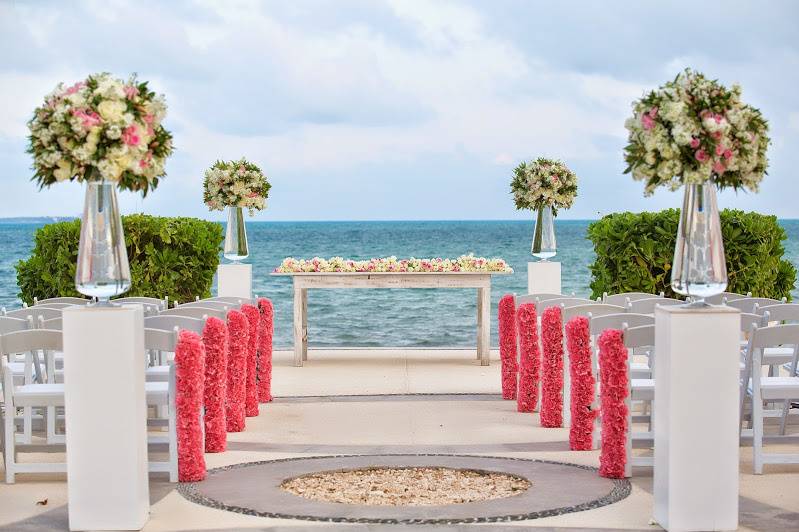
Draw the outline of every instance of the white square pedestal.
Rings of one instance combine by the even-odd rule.
[[[140,530],[149,518],[149,499],[146,412],[144,332],[142,306],[78,307],[63,309],[63,329],[68,507],[70,530]]]
[[[561,266],[560,262],[542,261],[528,262],[528,294],[544,293],[561,294]]]
[[[654,459],[654,518],[661,526],[670,531],[735,530],[738,525],[739,443],[739,358],[740,312],[735,308],[716,306],[692,310],[683,306],[656,307],[655,315],[656,331],[654,423],[655,440]]]
[[[217,295],[221,297],[239,297],[248,299],[252,297],[252,264],[219,264],[217,272]]]

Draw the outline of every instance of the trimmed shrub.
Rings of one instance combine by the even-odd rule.
[[[123,296],[144,296],[162,298],[168,295],[171,300],[184,301],[193,300],[195,296],[209,297],[214,275],[219,262],[220,247],[223,239],[223,230],[221,224],[192,218],[171,218],[137,214],[122,217],[132,280],[131,289]],[[30,258],[19,262],[16,266],[20,299],[30,305],[35,297],[80,296],[74,285],[80,230],[80,220],[47,224],[36,231],[35,245]]]
[[[592,298],[600,297],[605,291],[610,294],[637,291],[656,294],[663,291],[670,297],[679,297],[671,289],[671,268],[679,219],[679,209],[670,209],[659,212],[613,213],[589,225],[587,238],[592,241],[596,255],[595,262],[590,266]],[[720,214],[727,268],[729,277],[727,291],[742,293],[750,292],[757,297],[790,298],[796,279],[796,268],[787,260],[783,260],[784,248],[782,243],[787,237],[776,217],[737,210],[723,210]]]

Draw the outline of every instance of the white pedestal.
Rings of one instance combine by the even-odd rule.
[[[239,297],[248,299],[252,297],[252,264],[219,264],[217,272],[217,295],[221,297]]]
[[[145,363],[143,313],[141,305],[115,307],[79,307],[63,309],[63,333],[69,530],[140,530],[149,518],[149,498],[145,382]]]
[[[737,309],[715,306],[702,309],[688,309],[682,306],[657,307],[655,312],[656,332],[654,423],[655,439],[654,462],[654,519],[664,528],[671,531],[734,530],[738,527],[739,439],[739,358],[740,314]]]
[[[528,294],[544,293],[561,294],[561,266],[560,262],[542,261],[528,262]]]

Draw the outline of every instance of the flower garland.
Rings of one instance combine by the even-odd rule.
[[[532,303],[524,303],[517,309],[517,326],[519,339],[520,357],[520,369],[518,399],[518,412],[534,412],[537,407],[540,361],[539,342],[537,329],[538,325],[536,306]]]
[[[629,429],[627,425],[628,409],[625,401],[629,393],[629,382],[627,362],[628,351],[624,344],[622,330],[609,329],[600,334],[599,342],[601,421],[601,436],[600,475],[609,478],[621,478],[625,477],[626,453],[626,434]]]
[[[204,203],[212,210],[222,210],[227,206],[247,208],[251,216],[257,210],[263,210],[266,206],[266,201],[271,185],[258,166],[243,158],[237,161],[217,161],[205,172],[204,183]]]
[[[279,267],[273,271],[276,273],[361,273],[382,272],[405,273],[442,273],[465,272],[473,273],[490,272],[513,273],[512,269],[502,258],[491,258],[475,257],[471,254],[461,256],[456,259],[444,259],[440,258],[426,259],[409,258],[400,260],[395,256],[365,260],[350,260],[339,257],[327,259],[316,257],[312,259],[297,259],[290,257],[284,259]]]
[[[205,451],[211,453],[222,452],[226,450],[226,403],[228,336],[227,326],[221,319],[214,317],[209,317],[205,324],[202,337],[206,352],[204,396],[205,413],[204,417],[205,427]]]
[[[660,184],[676,191],[682,184],[701,184],[709,181],[720,187],[745,188],[755,192],[767,169],[768,124],[759,110],[741,102],[741,87],[735,84],[729,89],[697,72],[687,69],[670,82],[633,103],[634,115],[624,123],[630,135],[625,149],[626,173],[631,173],[634,179],[646,182],[645,194],[650,196]]]
[[[259,345],[257,372],[258,380],[258,397],[260,403],[272,402],[271,387],[272,362],[274,321],[274,311],[272,303],[269,299],[263,298],[258,298],[258,306],[261,310],[261,314],[259,326]]]
[[[245,428],[245,404],[247,369],[247,359],[249,340],[249,326],[247,318],[242,312],[235,310],[230,310],[227,316],[229,335],[229,343],[227,377],[226,412],[227,432],[242,432]]]
[[[584,316],[576,316],[566,323],[565,329],[569,356],[571,383],[571,395],[570,406],[571,416],[569,440],[571,450],[591,450],[593,445],[593,432],[594,420],[599,412],[591,409],[594,398],[595,382],[592,367],[589,322],[588,318]]]
[[[193,331],[181,330],[175,348],[176,402],[176,423],[178,462],[178,477],[180,482],[194,482],[203,480],[206,476],[206,466],[204,458],[204,444],[201,420],[204,392],[204,378],[205,350],[200,336]]]
[[[539,158],[530,162],[522,162],[515,168],[511,185],[511,189],[517,209],[527,209],[536,210],[545,206],[550,206],[556,215],[558,207],[567,209],[571,207],[577,194],[577,177],[562,161],[543,158]]]
[[[108,73],[92,74],[84,80],[67,87],[60,83],[46,98],[44,105],[35,109],[33,118],[27,123],[30,133],[27,151],[33,155],[34,180],[42,187],[48,187],[57,182],[68,181],[112,181],[124,190],[139,191],[146,195],[148,191],[157,187],[160,178],[165,175],[164,167],[166,159],[172,152],[172,136],[161,124],[166,114],[166,105],[163,97],[149,90],[147,82],[139,82],[134,74],[126,81],[114,78]]]
[[[542,344],[543,348],[542,367],[542,392],[540,418],[541,426],[550,428],[561,427],[563,423],[563,397],[562,393],[563,383],[563,330],[560,306],[546,308],[542,317]]]
[[[259,341],[258,333],[260,318],[260,312],[254,305],[244,304],[240,310],[248,318],[249,329],[248,348],[246,366],[246,384],[245,411],[246,417],[257,417],[259,414],[257,384],[257,356]]]
[[[513,295],[507,294],[500,299],[498,309],[498,326],[501,367],[501,383],[503,399],[511,400],[516,398],[517,386],[517,346],[515,320],[515,300]]]

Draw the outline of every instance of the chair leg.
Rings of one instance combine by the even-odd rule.
[[[3,436],[4,459],[6,483],[11,484],[15,483],[15,465],[16,461],[15,434],[14,426],[15,410],[10,396],[10,392],[8,392],[9,397],[5,399],[6,403],[4,416],[4,429]]]
[[[168,425],[169,437],[169,479],[172,484],[178,482],[178,458],[176,424],[176,407],[174,394],[170,394],[169,401]]]
[[[632,402],[630,397],[631,391],[628,387],[628,397],[624,400],[627,407],[626,422],[625,453],[626,457],[624,475],[626,479],[632,477],[632,462],[633,458],[632,453],[632,434],[633,430],[632,425],[632,410],[631,406]]]
[[[752,410],[753,438],[753,462],[754,474],[758,475],[763,473],[763,462],[762,458],[763,452],[763,403],[760,397],[759,390],[755,390],[752,400]]]

